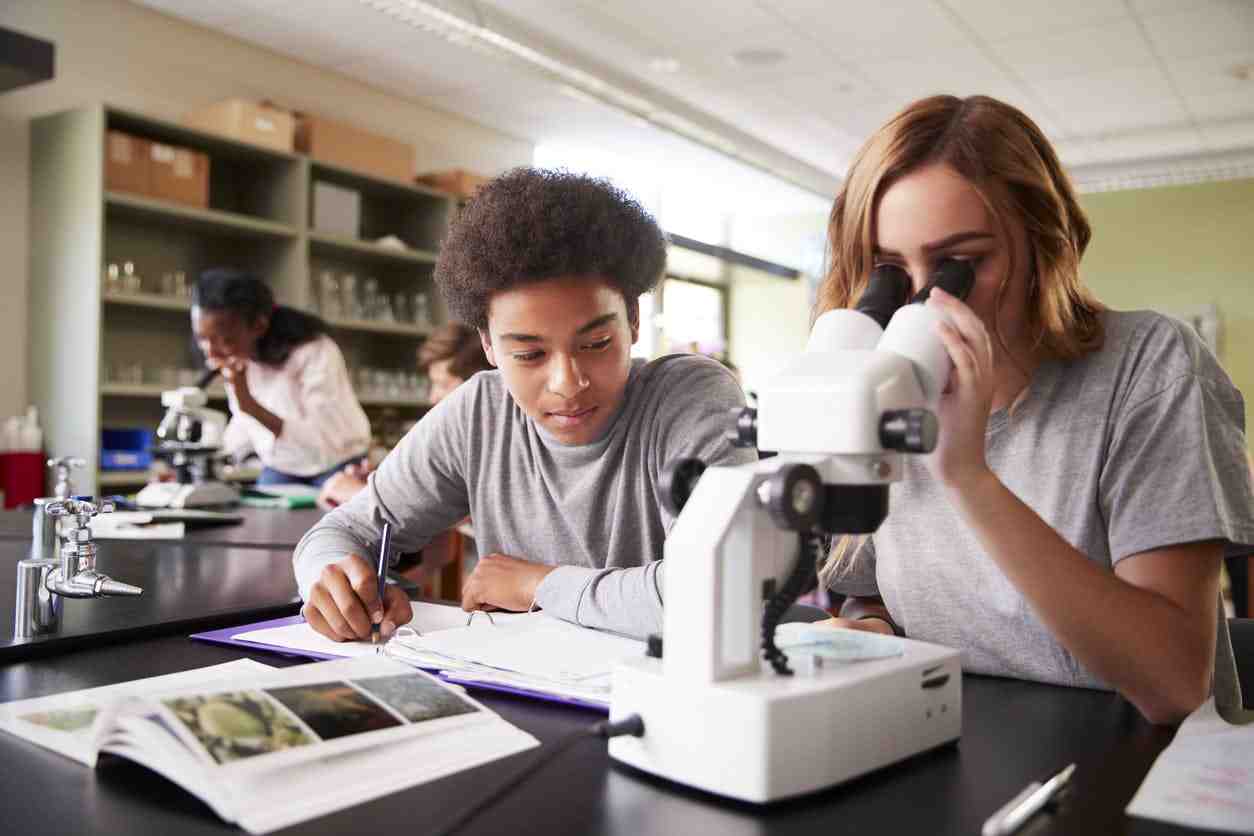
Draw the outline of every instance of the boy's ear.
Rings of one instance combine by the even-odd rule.
[[[497,362],[495,358],[489,332],[485,329],[477,329],[480,337],[482,347],[486,358],[490,364],[494,367],[498,366]]]

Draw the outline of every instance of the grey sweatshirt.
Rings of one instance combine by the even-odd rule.
[[[292,560],[303,599],[324,566],[354,554],[371,557],[384,521],[391,524],[396,549],[413,552],[469,514],[473,518],[478,555],[500,553],[560,567],[547,575],[537,591],[536,604],[550,614],[580,624],[639,637],[661,630],[663,597],[662,544],[675,518],[662,507],[658,481],[665,464],[680,457],[696,457],[707,465],[752,462],[755,451],[733,448],[723,435],[729,409],[744,405],[743,394],[730,372],[713,360],[692,355],[672,355],[649,362],[634,361],[620,410],[601,440],[578,446],[563,446],[535,424],[512,400],[499,371],[480,372],[434,407],[386,458],[357,497],[328,514],[301,539]]]

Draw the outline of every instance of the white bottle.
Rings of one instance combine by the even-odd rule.
[[[36,406],[29,405],[21,429],[19,449],[29,452],[38,452],[42,451],[43,434],[38,421],[38,410]]]
[[[0,431],[0,449],[6,452],[16,451],[20,449],[21,424],[23,420],[18,416],[11,416],[5,420],[2,433]]]

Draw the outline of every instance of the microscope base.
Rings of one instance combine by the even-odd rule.
[[[239,489],[233,485],[221,482],[206,482],[187,484],[182,484],[175,482],[154,482],[149,484],[136,495],[136,505],[147,508],[187,508],[226,505],[238,503],[240,496]]]
[[[638,713],[645,724],[643,737],[620,736],[609,740],[609,755],[617,761],[679,783],[743,801],[764,803],[821,790],[958,739],[961,733],[961,671],[958,651],[906,639],[904,655],[886,659],[832,664],[804,674],[800,663],[793,677],[782,677],[769,670],[723,682],[699,683],[664,674],[662,659],[631,659],[615,668],[610,720]]]

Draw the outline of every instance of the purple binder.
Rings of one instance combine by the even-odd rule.
[[[339,659],[345,657],[313,651],[295,649],[235,638],[235,636],[252,631],[296,624],[303,622],[303,616],[296,615],[217,630],[191,634],[190,639],[216,644],[275,653],[288,657],[316,659],[321,661]],[[608,706],[578,698],[498,683],[460,677],[454,672],[442,672],[437,668],[424,668],[423,669],[448,682],[471,688],[520,696],[608,714]]]

